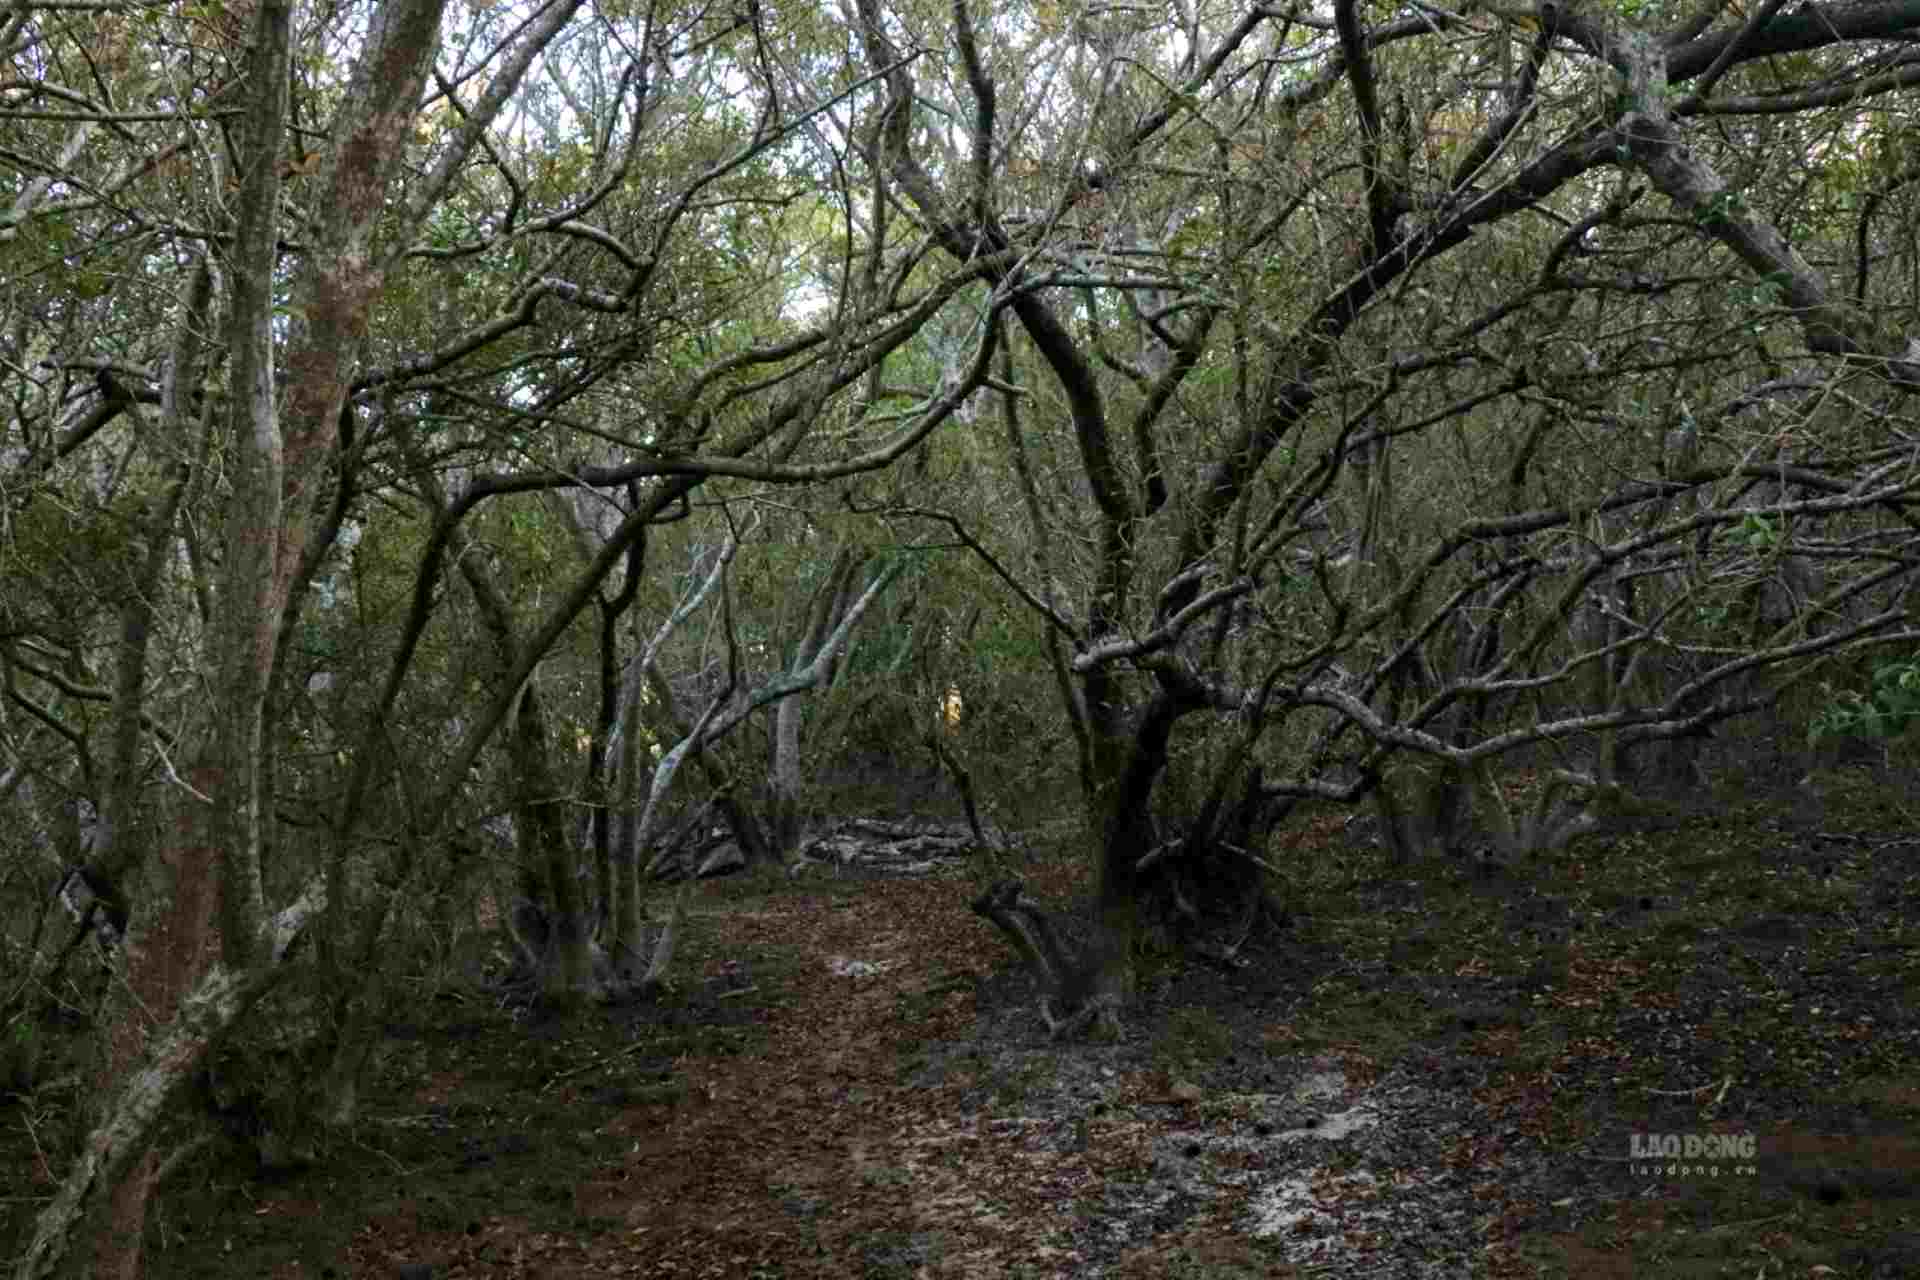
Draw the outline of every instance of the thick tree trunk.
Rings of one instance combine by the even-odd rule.
[[[577,861],[569,845],[551,757],[551,736],[544,707],[533,682],[529,682],[517,713],[509,748],[513,763],[517,831],[522,844],[521,865],[542,883],[548,928],[539,980],[544,998],[560,1005],[597,994],[590,937],[576,874]]]
[[[154,1167],[150,1145],[155,1125],[213,1043],[268,988],[271,971],[237,972],[216,964],[180,1002],[171,1024],[154,1034],[138,1052],[131,1048],[137,1036],[126,1038],[127,1066],[54,1202],[39,1216],[33,1241],[14,1269],[14,1280],[47,1280],[52,1277],[140,1276],[139,1244]]]
[[[1134,957],[1145,925],[1168,918],[1211,925],[1227,908],[1245,932],[1264,900],[1258,875],[1242,872],[1239,862],[1258,872],[1246,849],[1216,850],[1210,844],[1229,833],[1243,841],[1264,822],[1257,769],[1246,770],[1236,801],[1228,812],[1223,800],[1198,816],[1161,814],[1155,798],[1167,771],[1173,728],[1199,704],[1176,684],[1164,681],[1136,711],[1116,706],[1111,683],[1097,672],[1086,681],[1088,787],[1085,797],[1089,825],[1098,837],[1098,907],[1094,939],[1076,954],[1046,940],[1048,930],[1015,893],[1003,901],[989,894],[974,909],[992,920],[1034,960],[1054,1006],[1041,1011],[1057,1035],[1092,1024],[1110,1034],[1134,993]],[[1191,819],[1205,824],[1180,841],[1171,823]],[[1236,859],[1229,875],[1212,859]],[[1237,948],[1208,945],[1201,949],[1217,954]],[[1029,943],[1014,936],[1023,931],[1034,935]],[[1204,894],[1192,893],[1194,881],[1201,882]],[[1195,910],[1196,899],[1210,911]]]
[[[1155,848],[1154,789],[1166,769],[1171,732],[1186,706],[1166,688],[1156,691],[1140,711],[1129,716],[1113,705],[1114,690],[1104,678],[1089,681],[1088,705],[1099,710],[1089,717],[1091,786],[1085,798],[1090,824],[1099,839],[1098,938],[1090,952],[1086,982],[1103,1003],[1116,1010],[1130,1000],[1134,987],[1134,956],[1151,881],[1147,873],[1148,856]]]
[[[19,1276],[88,1276],[135,1280],[143,1273],[142,1241],[156,1162],[149,1145],[154,1121],[180,1080],[147,1084],[158,1096],[138,1098],[136,1076],[159,1025],[183,1012],[191,988],[214,941],[213,923],[218,897],[218,860],[206,840],[206,823],[196,800],[183,797],[172,838],[163,842],[152,871],[135,896],[138,907],[122,949],[118,980],[110,983],[99,1015],[100,1037],[94,1083],[97,1097],[107,1099],[80,1160],[53,1206],[43,1216]],[[55,1263],[61,1232],[71,1222],[82,1245]],[[218,771],[202,767],[192,777],[203,794],[218,794]],[[43,1250],[39,1270],[31,1270],[33,1250]],[[181,1068],[190,1071],[197,1054]]]
[[[316,882],[261,930],[254,945],[262,963],[247,971],[234,970],[211,954],[215,862],[194,837],[204,826],[189,820],[162,854],[156,879],[175,882],[176,892],[153,899],[165,909],[144,912],[126,946],[129,1008],[171,992],[164,1024],[155,1016],[163,1006],[147,1005],[127,1020],[111,1046],[99,1117],[53,1201],[39,1216],[32,1241],[15,1266],[13,1280],[140,1275],[139,1241],[155,1166],[148,1157],[155,1127],[213,1044],[286,974],[286,951],[325,905],[323,883]]]
[[[127,866],[133,918],[122,948],[123,977],[100,1062],[101,1115],[13,1274],[20,1280],[54,1276],[138,1276],[140,1238],[155,1170],[148,1146],[166,1107],[210,1047],[284,971],[285,948],[325,899],[316,887],[274,921],[265,920],[261,867],[267,770],[267,706],[292,593],[314,546],[308,527],[333,449],[368,317],[391,266],[539,50],[570,18],[579,0],[562,0],[535,23],[426,180],[404,200],[394,190],[436,50],[443,0],[383,0],[369,11],[359,52],[332,122],[300,276],[290,304],[276,283],[282,259],[282,146],[290,113],[292,6],[281,0],[254,4],[247,61],[231,81],[241,89],[234,221],[217,257],[228,291],[229,408],[226,462],[230,489],[204,678],[213,698],[190,782],[176,791],[182,815],[156,851],[132,847],[130,792],[111,799],[109,858]],[[196,361],[175,356],[162,409],[176,436],[203,372]],[[185,307],[188,327],[204,330],[212,284],[203,277]],[[119,721],[133,741],[139,692],[136,667]],[[347,936],[344,914],[330,933]]]
[[[114,765],[105,862],[129,870],[134,911],[101,1015],[95,1090],[106,1101],[59,1194],[37,1223],[35,1238],[15,1271],[20,1280],[58,1275],[136,1280],[142,1273],[142,1240],[156,1165],[149,1146],[163,1108],[212,1041],[244,1007],[244,1001],[195,1003],[209,980],[254,969],[261,907],[258,809],[263,703],[273,667],[273,642],[285,598],[277,576],[285,465],[275,404],[270,327],[279,181],[277,160],[287,115],[291,7],[282,0],[263,0],[256,12],[248,71],[254,85],[236,235],[226,258],[232,277],[231,505],[224,530],[219,617],[208,638],[212,684],[220,694],[201,730],[191,787],[171,792],[177,809],[171,832],[151,852],[128,842],[135,821],[129,756],[136,742],[146,618],[126,617]],[[184,446],[189,419],[185,392],[203,373],[197,353],[211,298],[211,267],[199,266],[184,298],[174,357],[182,362],[164,405],[168,428]],[[164,548],[169,530],[157,526],[148,532]]]
[[[1007,881],[994,885],[972,902],[971,909],[998,927],[1032,967],[1041,990],[1037,1010],[1053,1037],[1063,1038],[1091,1027],[1104,1037],[1119,1035],[1119,1012],[1129,992],[1115,981],[1116,969],[1102,940],[1078,952],[1068,947],[1052,920],[1036,902],[1025,896],[1021,882]]]
[[[542,998],[561,1005],[599,994],[593,964],[592,939],[576,875],[579,866],[568,839],[556,773],[551,760],[551,732],[536,681],[530,676],[520,692],[505,745],[513,809],[522,904],[515,910],[514,931]],[[523,641],[516,635],[512,608],[490,572],[476,556],[461,554],[458,561],[492,645],[496,678],[504,683],[516,666]],[[471,544],[463,529],[449,534],[449,546],[459,553]]]

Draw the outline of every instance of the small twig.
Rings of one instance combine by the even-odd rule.
[[[1182,845],[1181,841],[1169,840],[1155,847],[1139,858],[1135,865],[1136,873],[1145,871],[1156,862],[1169,854]]]
[[[356,1139],[353,1145],[361,1149],[381,1157],[389,1162],[395,1170],[403,1175],[410,1176],[413,1171],[408,1166],[388,1152]]]
[[[29,1105],[22,1108],[22,1122],[42,1171],[52,1178],[53,1174],[51,1163],[39,1139],[37,1130],[33,1122],[32,1107]]]
[[[1221,848],[1252,863],[1266,872],[1278,878],[1282,875],[1281,871],[1270,862],[1246,850],[1224,841],[1219,843],[1217,847]]]
[[[152,1179],[153,1185],[158,1186],[165,1183],[168,1178],[196,1154],[213,1142],[213,1134],[203,1133],[186,1142],[169,1154],[161,1164]]]
[[[755,984],[736,990],[721,993],[716,999],[720,1000],[741,997],[755,992],[760,988]]]
[[[169,778],[200,802],[210,806],[214,803],[212,798],[201,792],[180,776],[164,747],[159,741],[155,739],[153,746]]]
[[[1753,1227],[1787,1219],[1793,1216],[1790,1212],[1760,1218],[1736,1222],[1725,1223],[1698,1229],[1706,1235],[1739,1231],[1743,1232]]]
[[[653,1042],[639,1041],[616,1052],[595,1059],[579,1067],[560,1072],[552,1077],[541,1087],[540,1092],[544,1093],[558,1083],[597,1068],[610,1065],[619,1058],[631,1056],[648,1047]]]

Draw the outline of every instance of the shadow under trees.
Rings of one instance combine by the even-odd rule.
[[[1079,947],[1013,884],[975,902],[1041,972],[1050,1025],[1117,1030],[1143,930],[1163,927],[1228,959],[1262,919],[1266,834],[1310,801],[1373,805],[1382,838],[1408,857],[1484,839],[1511,855],[1600,827],[1653,777],[1697,766],[1701,737],[1914,638],[1915,521],[1914,170],[1897,125],[1847,109],[1910,94],[1911,7],[1624,14],[1551,5],[1520,15],[1238,7],[1015,16],[857,0],[847,35],[799,14],[451,10],[434,0],[390,0],[312,22],[271,1],[229,18],[16,7],[0,18],[13,201],[1,216],[8,590],[0,600],[6,803],[47,846],[31,855],[37,910],[1,1014],[10,1026],[81,990],[95,1024],[88,1113],[15,1276],[133,1274],[169,1128],[206,1056],[262,1008],[301,1034],[323,1080],[305,1106],[334,1127],[353,1118],[356,1075],[393,986],[393,934],[420,905],[471,873],[489,750],[505,761],[520,897],[549,917],[519,934],[550,995],[655,984],[672,958],[672,922],[645,938],[639,888],[684,764],[725,797],[724,738],[769,711],[767,851],[792,854],[802,693],[831,685],[856,624],[904,570],[906,551],[875,539],[831,543],[793,651],[758,678],[726,589],[733,542],[711,537],[682,590],[647,558],[691,523],[696,496],[734,508],[923,460],[943,426],[962,426],[971,482],[943,496],[899,486],[860,518],[931,521],[983,563],[1038,627],[1095,847],[1098,921]],[[563,803],[567,738],[585,747],[592,910]],[[675,670],[674,627],[709,607],[725,661]],[[1516,761],[1550,765],[1533,797],[1509,796]],[[733,790],[735,831],[759,825]]]

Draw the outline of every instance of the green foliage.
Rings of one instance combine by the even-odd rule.
[[[1723,189],[1704,202],[1696,211],[1696,219],[1703,228],[1712,228],[1742,213],[1745,206],[1739,193],[1731,189]]]
[[[1728,536],[1730,541],[1750,551],[1758,553],[1776,550],[1782,545],[1783,529],[1781,521],[1750,511]]]
[[[1879,664],[1873,672],[1866,692],[1827,690],[1832,700],[1812,719],[1808,734],[1810,743],[1837,737],[1860,737],[1884,741],[1901,736],[1920,716],[1920,658],[1909,658]]]
[[[1783,272],[1773,272],[1755,280],[1737,286],[1731,292],[1733,299],[1742,305],[1762,309],[1777,307],[1785,303],[1789,281]]]
[[[0,625],[19,630],[45,629],[51,634],[65,634],[98,609],[117,607],[137,586],[145,549],[136,532],[142,509],[138,497],[133,495],[104,510],[82,497],[49,496],[28,505],[13,518],[9,536],[0,542],[0,578],[9,584],[0,594]]]
[[[31,1017],[23,1013],[16,1015],[11,1024],[0,1037],[0,1088],[9,1087],[24,1094],[38,1081],[40,1062],[45,1041],[44,1034]]]

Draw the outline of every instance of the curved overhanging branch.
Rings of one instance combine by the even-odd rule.
[[[1854,106],[1865,100],[1920,85],[1920,61],[1910,61],[1898,70],[1856,81],[1818,86],[1798,92],[1723,96],[1701,102],[1692,96],[1675,104],[1675,116],[1787,115],[1836,106]],[[1909,58],[1920,59],[1919,52]]]
[[[1403,239],[1330,293],[1303,325],[1278,346],[1271,362],[1270,393],[1264,412],[1246,423],[1199,475],[1180,538],[1178,563],[1191,564],[1204,558],[1218,527],[1265,461],[1319,400],[1318,379],[1349,329],[1390,284],[1417,266],[1439,257],[1470,240],[1474,232],[1525,209],[1614,156],[1616,141],[1611,130],[1598,124],[1553,148],[1500,186],[1445,214],[1426,235]],[[1177,612],[1187,601],[1175,599],[1169,612]]]
[[[1725,245],[1760,278],[1777,286],[1799,323],[1808,346],[1815,353],[1840,357],[1907,390],[1920,389],[1920,338],[1891,336],[1878,332],[1870,316],[1852,305],[1725,181],[1685,139],[1673,123],[1666,92],[1670,64],[1652,38],[1626,33],[1615,41],[1632,105],[1616,125],[1620,148],[1672,203],[1690,215],[1705,234]],[[1920,22],[1920,4],[1916,4],[1914,18]]]
[[[1769,23],[1783,6],[1787,0],[1766,0],[1754,9],[1731,41],[1727,42],[1700,78],[1689,103],[1696,104],[1707,97],[1719,80],[1732,65],[1743,44],[1750,41],[1755,34]]]
[[[1745,24],[1706,34],[1666,52],[1666,76],[1672,83],[1682,83],[1701,75],[1720,61],[1728,47],[1736,47],[1735,64],[1783,53],[1801,52],[1855,41],[1909,37],[1920,27],[1920,0],[1870,0],[1866,3],[1841,5],[1805,5],[1785,16],[1776,15],[1759,30],[1749,31]]]
[[[702,727],[689,737],[703,748],[722,739],[758,709],[811,690],[830,679],[833,666],[843,651],[850,635],[873,604],[903,572],[908,562],[901,557],[879,567],[808,660],[772,676],[746,695],[724,707],[718,700],[702,719]]]
[[[441,807],[453,802],[458,783],[494,728],[504,718],[513,693],[533,667],[535,656],[546,652],[656,514],[709,477],[724,475],[775,482],[797,483],[854,474],[883,467],[919,444],[985,382],[997,343],[996,318],[1004,297],[989,304],[976,357],[960,379],[923,412],[918,420],[880,446],[851,459],[822,464],[788,464],[743,457],[749,449],[769,438],[786,419],[772,413],[727,454],[640,461],[614,466],[477,478],[438,518],[420,557],[408,619],[362,743],[336,821],[350,824],[371,779],[378,743],[435,604],[434,591],[453,529],[481,500],[498,495],[580,485],[607,487],[646,477],[662,478],[667,484],[627,517],[592,562],[581,573],[525,647],[516,670],[503,682],[503,690],[477,719],[446,777],[453,779],[436,800]],[[868,354],[874,356],[899,345],[918,327],[904,321],[891,327]],[[856,381],[867,366],[863,363],[834,376],[828,394]],[[942,292],[926,306],[945,299]],[[818,402],[819,394],[801,398]]]
[[[1070,637],[1077,633],[1075,624],[1024,583],[970,531],[962,520],[943,510],[899,505],[863,506],[849,499],[848,508],[855,513],[914,517],[933,520],[946,525],[961,544],[971,552],[1024,603],[1059,635]]]
[[[1177,642],[1191,625],[1213,612],[1250,593],[1256,585],[1250,578],[1239,578],[1196,596],[1183,592],[1166,592],[1162,594],[1187,596],[1187,602],[1147,633],[1134,637],[1107,635],[1095,641],[1072,659],[1071,669],[1083,673],[1098,669],[1128,658],[1138,658],[1165,650]],[[1198,575],[1194,575],[1189,581],[1198,582]]]
[[[550,9],[537,20],[512,52],[471,109],[463,111],[460,124],[442,155],[424,180],[410,193],[402,226],[407,242],[464,167],[470,154],[515,95],[533,63],[570,22],[584,0],[555,0]],[[419,97],[419,85],[404,85],[415,99]],[[393,251],[396,257],[408,244],[398,241]]]

